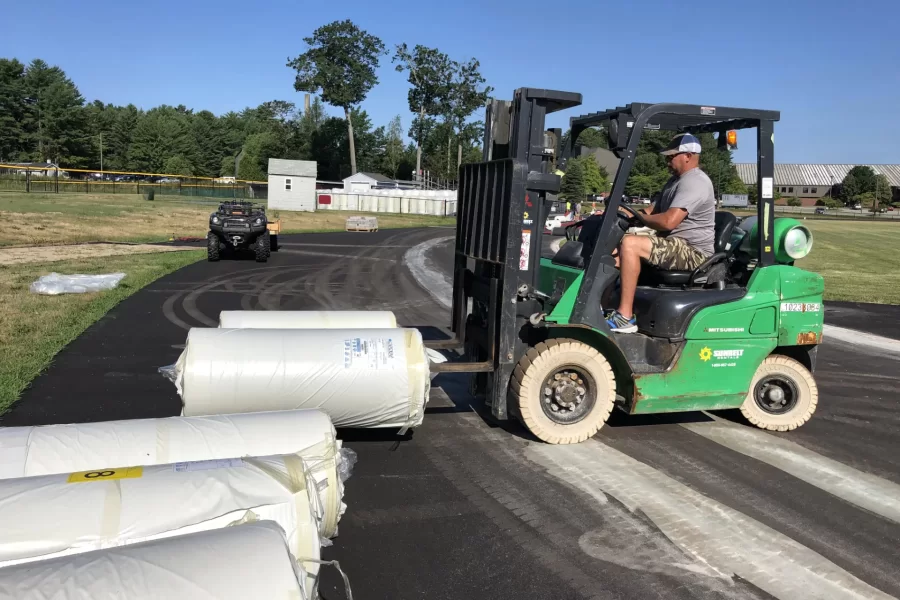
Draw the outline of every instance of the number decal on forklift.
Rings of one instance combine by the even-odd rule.
[[[129,467],[131,468],[107,469],[70,473],[67,482],[70,483],[111,480],[118,479],[138,478],[142,477],[142,467]]]

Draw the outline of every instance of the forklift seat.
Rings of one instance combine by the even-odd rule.
[[[571,267],[577,269],[584,269],[584,258],[582,255],[583,243],[578,241],[570,240],[563,245],[552,259],[551,263]]]
[[[731,244],[732,234],[738,220],[733,213],[722,211],[716,211],[715,218],[714,253],[696,269],[692,271],[663,270],[647,263],[643,263],[639,280],[639,286],[674,287],[686,286],[691,282],[692,276],[700,276],[713,266],[729,257],[733,250]]]

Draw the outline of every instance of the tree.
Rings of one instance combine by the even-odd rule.
[[[568,161],[565,174],[562,179],[561,189],[559,197],[571,202],[578,202],[584,199],[587,194],[587,188],[585,180],[584,161],[578,158],[576,158]]]
[[[609,191],[609,175],[605,168],[601,167],[591,155],[588,155],[574,159],[582,163],[584,175],[586,194],[599,194],[600,192]]]
[[[132,168],[143,172],[162,173],[168,159],[180,155],[193,164],[193,158],[196,154],[196,143],[191,133],[189,117],[185,112],[170,106],[163,105],[152,109],[143,114],[138,118],[129,152],[129,161]]]
[[[222,133],[218,121],[213,113],[205,110],[196,114],[191,120],[191,131],[196,149],[195,170],[198,175],[212,177],[218,174],[223,160],[223,149]]]
[[[312,101],[308,110],[304,112],[297,126],[297,145],[300,157],[306,160],[312,160],[315,158],[313,152],[313,140],[316,132],[327,117],[323,104],[319,98],[315,97]]]
[[[824,197],[820,198],[816,201],[816,206],[823,206],[829,208],[838,208],[841,203],[837,200],[829,196]]]
[[[799,198],[795,197],[791,197],[786,200],[788,206],[793,207],[797,207],[802,206],[802,202]]]
[[[847,174],[841,184],[840,189],[840,196],[846,205],[855,202],[859,196],[868,192],[874,192],[876,184],[875,175],[874,171],[868,166],[854,166]]]
[[[18,159],[24,151],[25,130],[23,125],[25,114],[28,109],[24,84],[25,66],[16,59],[0,59],[0,162]]]
[[[453,75],[448,92],[447,103],[449,107],[450,120],[457,136],[457,170],[462,163],[463,145],[462,134],[466,126],[466,122],[475,110],[485,105],[492,90],[490,86],[482,87],[486,81],[480,72],[480,62],[473,58],[463,63],[453,62]]]
[[[608,149],[608,138],[604,127],[590,127],[583,130],[575,141],[575,145],[572,156],[581,156],[581,148],[599,148]],[[571,129],[567,129],[563,134],[560,143],[561,150],[565,147],[571,135]]]
[[[167,174],[171,174],[185,176],[189,176],[193,175],[193,168],[189,160],[182,155],[178,155],[172,157],[167,160],[163,168]]]
[[[90,132],[88,128],[87,116],[83,108],[84,100],[76,86],[58,66],[51,67],[41,59],[34,59],[27,68],[22,81],[28,107],[23,116],[23,125],[26,132],[25,137],[28,152],[34,160],[44,162],[48,160],[73,166],[84,166],[90,153]]]
[[[323,101],[344,110],[348,132],[351,173],[357,173],[354,135],[351,114],[352,107],[361,103],[378,80],[375,71],[379,64],[379,56],[385,53],[383,41],[359,28],[349,20],[334,22],[316,29],[311,37],[304,38],[304,42],[310,47],[307,51],[286,64],[296,71],[295,90],[313,93],[320,91]]]
[[[403,159],[404,150],[403,137],[403,132],[400,115],[398,115],[391,120],[388,126],[384,150],[383,170],[396,180],[400,164]]]
[[[892,190],[890,182],[884,174],[877,174],[875,178],[874,192],[876,205],[890,205],[892,198]]]
[[[444,101],[448,95],[453,78],[453,64],[447,55],[434,48],[417,45],[411,53],[405,43],[396,46],[393,62],[398,63],[395,68],[398,72],[408,71],[408,81],[412,86],[408,92],[408,104],[410,111],[416,114],[410,134],[416,143],[416,175],[422,172],[422,148],[429,130],[433,128],[433,118],[441,114]]]
[[[702,151],[700,158],[700,167],[707,175],[713,183],[715,197],[721,199],[722,194],[739,194],[744,193],[745,186],[741,180],[732,161],[732,152],[726,148],[719,148],[717,139],[710,133],[700,134]]]

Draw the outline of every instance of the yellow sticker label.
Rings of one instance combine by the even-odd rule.
[[[700,359],[704,361],[704,362],[709,361],[712,357],[712,352],[709,347],[705,347],[700,350]]]
[[[771,252],[772,250],[771,246],[765,246],[764,249],[765,252]]]
[[[72,473],[68,478],[68,483],[112,480],[117,479],[142,478],[143,467],[128,467],[130,468],[109,469],[105,469]]]

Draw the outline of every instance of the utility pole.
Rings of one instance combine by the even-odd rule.
[[[99,135],[100,143],[100,157],[101,175],[103,172],[103,148],[102,131]]]

